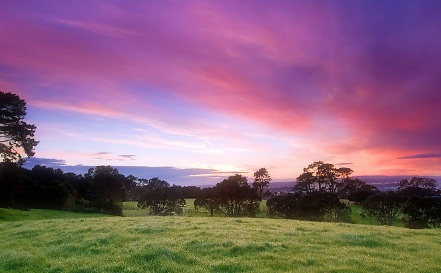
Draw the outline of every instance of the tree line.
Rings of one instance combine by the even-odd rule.
[[[362,216],[373,216],[381,225],[393,225],[400,217],[407,228],[425,228],[441,226],[441,199],[436,180],[424,177],[413,177],[410,181],[406,179],[399,182],[396,191],[381,192],[378,188],[357,179],[350,178],[352,170],[348,168],[336,168],[333,164],[317,161],[304,168],[303,173],[298,177],[292,193],[272,197],[267,201],[268,215],[286,218],[321,221],[349,221],[350,209],[341,199],[346,199],[360,205],[362,209]]]
[[[31,170],[24,168],[20,165],[12,162],[1,162],[0,167],[0,207],[7,208],[29,209],[33,208],[48,209],[60,209],[85,212],[94,212],[121,215],[122,211],[122,201],[137,201],[146,200],[146,196],[154,189],[160,188],[165,189],[171,188],[176,190],[176,195],[180,198],[195,198],[200,190],[200,187],[186,187],[176,186],[170,187],[168,183],[157,178],[147,179],[140,179],[131,175],[125,176],[116,169],[110,166],[98,166],[90,169],[83,175],[78,175],[74,173],[65,173],[61,170],[39,165],[34,166]],[[164,198],[156,190],[154,198]]]

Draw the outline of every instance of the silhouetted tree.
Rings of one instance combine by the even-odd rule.
[[[147,184],[144,186],[145,190],[145,194],[142,195],[138,203],[138,207],[145,209],[150,209],[150,214],[155,215],[159,215],[163,216],[177,214],[179,215],[183,213],[182,207],[185,205],[185,199],[183,198],[181,188],[178,186],[174,185],[170,187],[169,183],[156,177],[149,180]]]
[[[28,186],[31,182],[28,174],[30,170],[26,170],[14,163],[10,162],[0,162],[0,207],[7,208],[24,208],[23,204],[26,198],[26,193]]]
[[[90,186],[89,190],[90,190],[91,198],[96,200],[103,201],[113,200],[119,202],[125,201],[125,181],[126,179],[117,169],[110,166],[98,166],[95,168],[90,168],[85,175],[85,179],[89,180]]]
[[[361,190],[361,189],[367,184],[357,178],[355,179],[347,179],[340,184],[339,186],[338,193],[339,197],[343,199],[347,199],[351,193]]]
[[[269,184],[272,179],[269,174],[266,168],[260,168],[259,170],[254,173],[254,179],[253,186],[257,191],[261,200],[262,200],[264,187],[265,188],[268,187]]]
[[[430,224],[433,228],[440,227],[441,223],[441,199],[437,198],[429,198],[413,196],[409,197],[402,207],[401,212],[406,215],[403,218],[406,227],[411,228],[429,228]]]
[[[368,188],[368,187],[352,192],[351,193],[348,197],[348,200],[355,202],[359,204],[363,203],[365,201],[371,196],[376,194],[380,192],[376,187],[372,186],[371,187],[373,188]]]
[[[301,196],[298,201],[297,208],[297,214],[299,219],[318,221],[339,222],[348,222],[350,219],[351,209],[339,200],[338,196],[334,193],[317,191],[312,193]]]
[[[182,191],[184,199],[185,198],[197,198],[201,192],[201,188],[196,186],[184,186],[183,188],[182,186]]]
[[[290,219],[294,219],[298,218],[297,211],[297,205],[298,201],[302,194],[298,193],[294,193],[296,194],[292,194],[273,196],[267,200],[267,205],[268,209],[267,214],[271,217],[278,216]]]
[[[436,191],[437,183],[435,179],[423,177],[413,177],[410,182],[406,179],[400,181],[399,185],[397,188],[399,194],[403,196],[409,197],[410,196],[418,196],[423,197],[430,196],[434,195]]]
[[[264,192],[263,197],[264,198],[269,198],[273,196],[274,194],[269,190],[268,190]]]
[[[245,216],[255,216],[255,213],[259,210],[260,202],[260,198],[256,190],[252,188],[248,185],[246,177],[237,174],[224,180],[216,185],[215,190],[220,202],[220,207],[225,214],[230,217]]]
[[[349,168],[342,167],[337,169],[334,165],[329,163],[325,163],[322,161],[316,161],[311,164],[307,167],[303,169],[303,173],[297,178],[297,184],[294,188],[295,191],[306,193],[316,191],[324,191],[326,190],[333,193],[336,192],[342,182],[343,181],[347,180],[352,172],[353,171]]]
[[[194,205],[196,208],[201,207],[205,208],[208,212],[209,211],[211,216],[213,216],[214,212],[219,211],[220,209],[220,202],[219,198],[216,194],[216,188],[203,188],[200,192],[198,196],[194,201]]]
[[[269,216],[280,216],[291,219],[299,219],[317,221],[342,222],[348,222],[350,218],[351,209],[341,202],[336,194],[322,191],[317,191],[306,194],[298,193],[271,197],[267,202]]]
[[[26,102],[16,94],[0,92],[0,155],[3,161],[13,161],[22,164],[20,150],[21,148],[29,158],[34,155],[34,149],[38,142],[34,140],[34,134],[36,129],[36,125],[29,124],[24,121],[26,113]]]
[[[298,177],[296,179],[297,182],[293,189],[296,192],[306,193],[310,193],[314,191],[314,184],[316,181],[316,177],[310,172],[304,172]]]
[[[383,192],[385,193],[380,193],[370,196],[367,200],[362,203],[362,207],[363,211],[366,215],[373,216],[379,221],[381,225],[393,225],[399,215],[400,209],[405,200],[406,199],[393,192]]]

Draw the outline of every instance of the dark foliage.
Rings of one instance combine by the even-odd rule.
[[[106,213],[121,215],[123,198],[125,187],[120,186],[124,184],[124,182],[113,183],[117,180],[125,181],[125,177],[119,174],[116,169],[111,168],[107,166],[100,166],[89,172],[94,173],[86,178],[82,176],[71,173],[65,173],[59,169],[55,169],[37,165],[31,170],[26,169],[12,162],[4,162],[0,164],[0,207],[9,208],[29,209],[33,208],[50,209],[60,209],[79,211]],[[111,175],[107,177],[102,175],[107,173],[102,170],[111,170]],[[110,194],[114,191],[114,195]]]
[[[263,194],[263,198],[266,199],[267,199],[273,196],[274,194],[269,190],[265,191]]]
[[[377,188],[373,189],[368,189],[361,189],[353,192],[348,196],[348,200],[355,202],[359,204],[360,204],[365,201],[371,196],[380,192]]]
[[[359,192],[361,191],[366,193],[365,194],[369,192],[376,193],[380,192],[378,188],[374,186],[367,184],[357,178],[355,179],[346,179],[340,183],[339,187],[338,192],[339,197],[343,199],[349,199],[352,193]],[[367,199],[365,199],[361,201],[355,201],[357,202],[361,202],[365,200]],[[363,194],[359,193],[361,194],[356,194],[362,196]],[[356,200],[351,200],[354,201]]]
[[[10,162],[5,162],[0,164],[0,206],[4,207],[19,208],[23,209],[28,208],[58,209],[72,207],[74,202],[72,186],[65,181],[65,174],[60,170],[56,170],[42,166],[35,166],[32,170],[28,170]]]
[[[301,219],[317,221],[340,222],[348,222],[350,218],[351,209],[341,202],[336,194],[327,192],[314,192],[306,195],[304,195],[300,198],[297,206],[298,212],[298,218]]]
[[[441,198],[427,198],[414,196],[407,199],[401,209],[402,213],[406,215],[403,218],[406,227],[415,229],[418,228],[429,228],[429,225],[435,228],[440,227],[441,223]]]
[[[215,188],[216,195],[219,199],[220,210],[221,209],[223,213],[229,217],[248,216],[254,217],[256,213],[259,209],[260,203],[260,198],[256,190],[252,188],[248,185],[246,177],[237,174],[230,177],[217,184]]]
[[[200,195],[201,191],[201,189],[200,187],[192,186],[186,186],[182,187],[182,193],[184,198],[196,198]]]
[[[252,185],[256,190],[258,193],[261,200],[262,200],[263,196],[263,192],[264,188],[268,187],[269,184],[272,179],[269,174],[266,168],[261,168],[253,174],[255,179]]]
[[[351,209],[341,202],[336,194],[327,192],[320,192],[316,191],[308,194],[302,194],[298,193],[272,197],[267,202],[269,216],[279,216],[291,219],[299,219],[317,221],[344,222],[348,222],[350,218]]]
[[[88,181],[89,187],[89,194],[91,199],[95,199],[104,202],[111,200],[120,202],[125,201],[126,186],[126,182],[127,178],[123,175],[119,173],[117,169],[110,166],[98,166],[95,168],[90,168],[84,177]]]
[[[181,187],[175,185],[171,186],[165,181],[158,178],[153,178],[148,181],[148,183],[144,186],[145,190],[145,194],[142,195],[138,203],[138,208],[149,209],[151,215],[159,215],[163,216],[170,215],[181,215],[183,212],[182,208],[185,204],[185,200],[183,197]]]
[[[10,93],[5,93],[0,90],[0,155],[3,161],[17,162],[22,163],[22,157],[19,150],[23,149],[26,155],[30,157],[34,155],[34,149],[38,142],[34,140],[34,134],[36,129],[36,125],[29,124],[24,121],[26,114],[26,103],[18,95]]]
[[[321,161],[316,161],[311,164],[307,167],[303,169],[303,173],[296,179],[297,183],[293,190],[296,192],[306,193],[310,193],[316,191],[326,191],[334,193],[339,189],[340,185],[343,181],[347,180],[353,171],[349,168],[343,167],[337,168],[332,164]]]
[[[295,194],[291,194],[285,195],[274,196],[267,200],[268,214],[271,217],[278,216],[290,219],[297,219],[297,204],[299,199],[302,195],[298,193]]]
[[[398,188],[397,187],[398,191],[401,191],[407,188],[419,188],[424,189],[431,190],[435,192],[437,184],[435,179],[423,177],[413,177],[410,182],[406,179],[400,181]]]
[[[365,214],[370,216],[374,216],[382,225],[393,225],[399,215],[400,209],[405,200],[406,199],[393,192],[383,192],[385,193],[380,193],[370,196],[367,200],[362,203],[362,208]]]
[[[218,196],[216,194],[216,188],[205,188],[200,191],[200,192],[197,198],[195,199],[194,204],[195,208],[201,207],[207,209],[205,210],[209,211],[211,216],[213,216],[214,212],[216,212],[220,211],[220,200]]]

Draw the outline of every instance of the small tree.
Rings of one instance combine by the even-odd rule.
[[[177,214],[179,215],[183,213],[182,208],[185,204],[185,200],[182,195],[182,191],[181,191],[179,186],[174,185],[170,187],[169,183],[156,177],[149,180],[145,188],[145,193],[140,197],[140,201],[138,203],[138,208],[150,209],[150,214],[155,215],[159,215],[163,216]]]
[[[429,224],[435,228],[441,226],[441,199],[437,198],[426,198],[413,196],[409,197],[402,207],[401,210],[405,217],[402,217],[406,227],[411,228],[429,228]]]
[[[300,192],[295,194],[281,195],[277,196],[273,196],[267,200],[267,205],[268,209],[267,214],[271,217],[278,216],[290,219],[297,219],[297,202],[301,196]]]
[[[220,203],[219,199],[216,195],[215,188],[205,188],[200,191],[199,196],[195,199],[194,204],[195,208],[202,207],[209,211],[211,216],[213,216],[215,212],[221,210],[219,209]]]
[[[338,197],[335,193],[323,192],[318,192],[320,191],[301,196],[298,201],[297,207],[297,211],[299,219],[318,221],[339,222],[348,222],[350,219],[351,209],[341,202]]]
[[[215,188],[216,194],[219,199],[220,207],[225,214],[230,217],[247,216],[254,216],[259,209],[260,203],[260,199],[258,194],[255,189],[252,188],[248,185],[246,177],[237,174],[230,177],[217,184]]]
[[[18,95],[10,93],[5,93],[0,90],[0,155],[3,159],[3,161],[16,161],[23,164],[20,149],[23,149],[24,153],[29,157],[34,156],[34,149],[38,142],[34,140],[34,134],[36,129],[36,125],[29,124],[24,121],[26,113],[26,103]]]
[[[268,173],[267,169],[265,168],[261,168],[253,174],[255,179],[252,185],[257,191],[261,200],[262,200],[264,187],[265,188],[268,187],[269,184],[272,179]]]
[[[393,225],[399,215],[400,209],[405,200],[404,198],[400,196],[393,192],[386,192],[384,193],[380,193],[370,196],[367,200],[362,203],[362,209],[366,215],[373,216],[379,221],[381,225]]]

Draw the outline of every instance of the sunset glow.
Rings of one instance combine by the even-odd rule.
[[[57,167],[66,165],[171,167],[175,170],[194,170],[183,174],[189,182],[193,177],[196,184],[217,183],[220,178],[237,172],[248,175],[264,166],[276,181],[296,178],[309,163],[320,160],[352,168],[355,175],[441,175],[441,68],[440,1],[129,1],[97,1],[10,1],[0,4],[0,90],[17,94],[27,102],[27,120],[37,126],[36,139],[40,141],[33,162]]]

